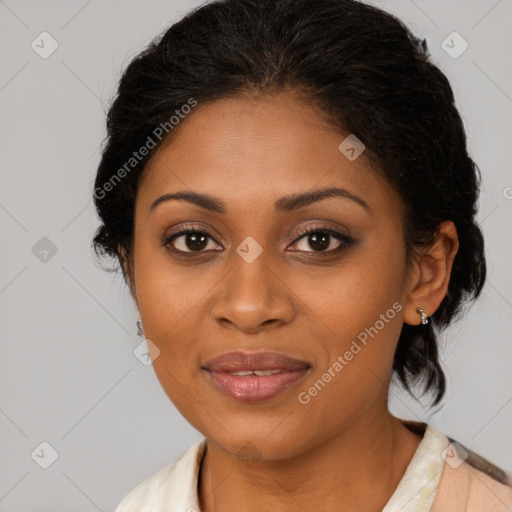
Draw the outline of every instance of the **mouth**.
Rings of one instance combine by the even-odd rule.
[[[256,353],[230,352],[217,357],[206,362],[201,368],[208,374],[210,383],[218,390],[239,401],[253,403],[270,399],[282,393],[295,385],[304,378],[311,368],[309,363],[275,352],[262,352]]]

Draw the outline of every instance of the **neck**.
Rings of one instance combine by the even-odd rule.
[[[321,508],[343,512],[358,510],[381,512],[395,490],[422,438],[410,431],[386,410],[379,413],[372,411],[360,417],[350,425],[315,447],[285,460],[259,461],[249,464],[224,452],[209,442],[199,474],[198,488],[200,511],[205,512],[229,512],[241,510],[252,512],[268,509],[277,512],[294,509],[312,510]]]

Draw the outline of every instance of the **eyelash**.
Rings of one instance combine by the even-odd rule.
[[[324,226],[322,227],[311,226],[301,229],[293,243],[297,242],[308,235],[313,234],[329,235],[342,242],[339,247],[326,251],[293,251],[295,252],[319,255],[321,257],[324,255],[329,256],[340,252],[350,246],[354,244],[356,240],[329,227]],[[174,233],[163,240],[163,245],[172,252],[182,254],[187,257],[207,252],[203,250],[199,251],[183,251],[176,249],[170,249],[168,246],[174,242],[174,240],[185,234],[192,234],[203,235],[218,243],[207,231],[187,226],[181,226]]]

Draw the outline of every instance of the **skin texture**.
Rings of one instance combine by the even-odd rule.
[[[341,134],[325,123],[315,109],[291,94],[284,94],[221,100],[199,106],[180,125],[172,140],[156,152],[147,166],[137,194],[132,259],[123,262],[147,337],[161,350],[153,365],[162,387],[180,412],[209,442],[201,470],[198,488],[201,511],[317,510],[378,511],[388,502],[421,440],[388,412],[387,401],[393,357],[403,322],[419,325],[418,305],[431,315],[445,296],[453,260],[459,244],[453,222],[442,223],[436,243],[407,267],[402,227],[403,209],[400,197],[370,165],[365,153],[350,162],[337,148],[347,134]],[[310,371],[298,385],[267,401],[250,404],[237,401],[213,387],[201,365],[211,357],[239,349],[247,351],[277,351],[312,364]],[[358,334],[374,324],[397,302],[403,307],[308,404],[299,403],[298,393],[309,389],[349,346]],[[329,197],[291,212],[275,212],[274,202],[283,196],[327,187],[341,187],[366,201],[368,209],[347,198]],[[356,240],[340,252],[322,257],[297,230],[308,227],[329,227]],[[167,201],[149,211],[153,201],[164,194],[190,190],[221,198],[227,207],[224,214],[211,212],[184,200]],[[172,243],[193,257],[180,256],[164,246],[163,239],[181,226],[206,230],[211,237],[201,253],[191,251],[184,233]],[[251,264],[242,259],[235,249],[250,235],[263,250]],[[328,251],[344,243],[331,236]]]

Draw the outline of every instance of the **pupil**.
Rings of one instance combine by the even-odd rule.
[[[204,249],[204,248],[207,244],[206,245],[207,240],[207,236],[206,236],[202,234],[189,234],[186,238],[186,244],[188,249],[193,250],[199,250]]]
[[[329,245],[329,236],[331,235],[325,234],[312,234],[314,235],[310,235],[310,240],[309,242],[311,247],[315,250],[321,250],[327,248]],[[317,248],[314,247],[316,246]]]

